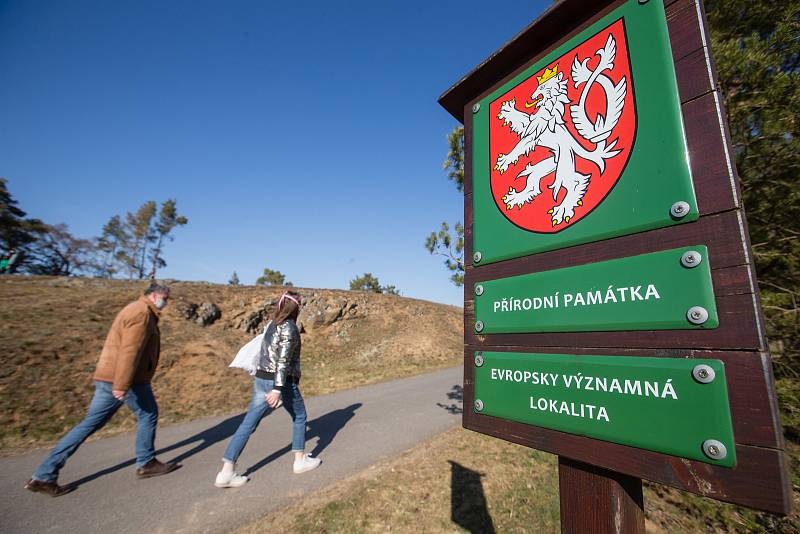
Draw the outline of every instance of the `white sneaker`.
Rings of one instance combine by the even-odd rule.
[[[247,476],[237,474],[235,471],[229,474],[218,473],[215,480],[215,486],[221,488],[229,488],[240,487],[247,483],[249,479]]]
[[[316,468],[321,464],[321,460],[318,458],[312,458],[309,454],[305,454],[298,460],[297,458],[294,462],[293,467],[293,473],[298,474],[312,470]]]

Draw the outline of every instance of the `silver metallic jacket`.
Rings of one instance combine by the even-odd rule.
[[[299,378],[301,374],[300,363],[301,341],[298,329],[294,321],[289,319],[276,326],[271,320],[265,328],[258,368],[263,371],[275,374],[274,386],[278,388],[283,386],[286,382],[287,376],[293,376]]]

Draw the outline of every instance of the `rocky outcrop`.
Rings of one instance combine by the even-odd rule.
[[[361,296],[349,297],[328,294],[321,292],[300,292],[304,305],[298,320],[298,326],[301,333],[311,332],[329,327],[342,321],[366,315],[366,297]],[[278,300],[272,299],[257,303],[243,310],[237,311],[229,315],[228,326],[254,334],[260,333],[268,321]]]
[[[189,303],[183,311],[183,316],[188,320],[190,320],[204,327],[212,324],[221,318],[222,313],[218,306],[212,303],[206,302],[199,304]]]
[[[358,300],[341,296],[324,296],[315,294],[309,298],[299,318],[302,322],[305,329],[312,331],[322,328],[329,327],[335,323],[348,319],[355,318],[361,312],[363,312],[363,302],[360,309]]]
[[[275,300],[268,300],[260,302],[256,307],[238,311],[231,316],[230,326],[236,329],[243,330],[249,333],[254,334],[260,333],[271,315],[273,307],[277,301]]]

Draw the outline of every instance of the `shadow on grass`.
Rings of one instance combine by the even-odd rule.
[[[308,429],[306,435],[307,441],[316,437],[319,438],[315,447],[310,453],[310,455],[316,457],[324,451],[330,444],[338,433],[355,415],[355,411],[361,407],[362,403],[355,403],[345,408],[335,410],[308,422]],[[290,443],[288,445],[272,453],[252,466],[244,473],[246,476],[255,472],[276,459],[290,452],[292,448]]]
[[[491,534],[495,533],[492,519],[488,511],[486,500],[481,481],[482,474],[467,468],[453,461],[448,460],[451,466],[451,521],[472,533]]]

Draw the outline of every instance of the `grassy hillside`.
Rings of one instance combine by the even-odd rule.
[[[0,454],[48,445],[81,419],[93,393],[92,374],[107,332],[116,313],[147,286],[143,282],[73,278],[4,276],[0,278],[0,348]],[[297,289],[307,303],[299,318],[303,328],[303,393],[311,396],[457,364],[463,359],[463,321],[461,308],[394,296],[335,290]],[[227,368],[237,350],[257,333],[283,288],[239,287],[201,283],[173,282],[170,304],[161,316],[162,356],[153,385],[159,403],[161,423],[170,423],[245,409],[252,382],[244,371]],[[184,317],[191,304],[214,303],[221,311],[221,319],[206,327]],[[123,408],[99,435],[106,435],[135,427],[135,419]]]

